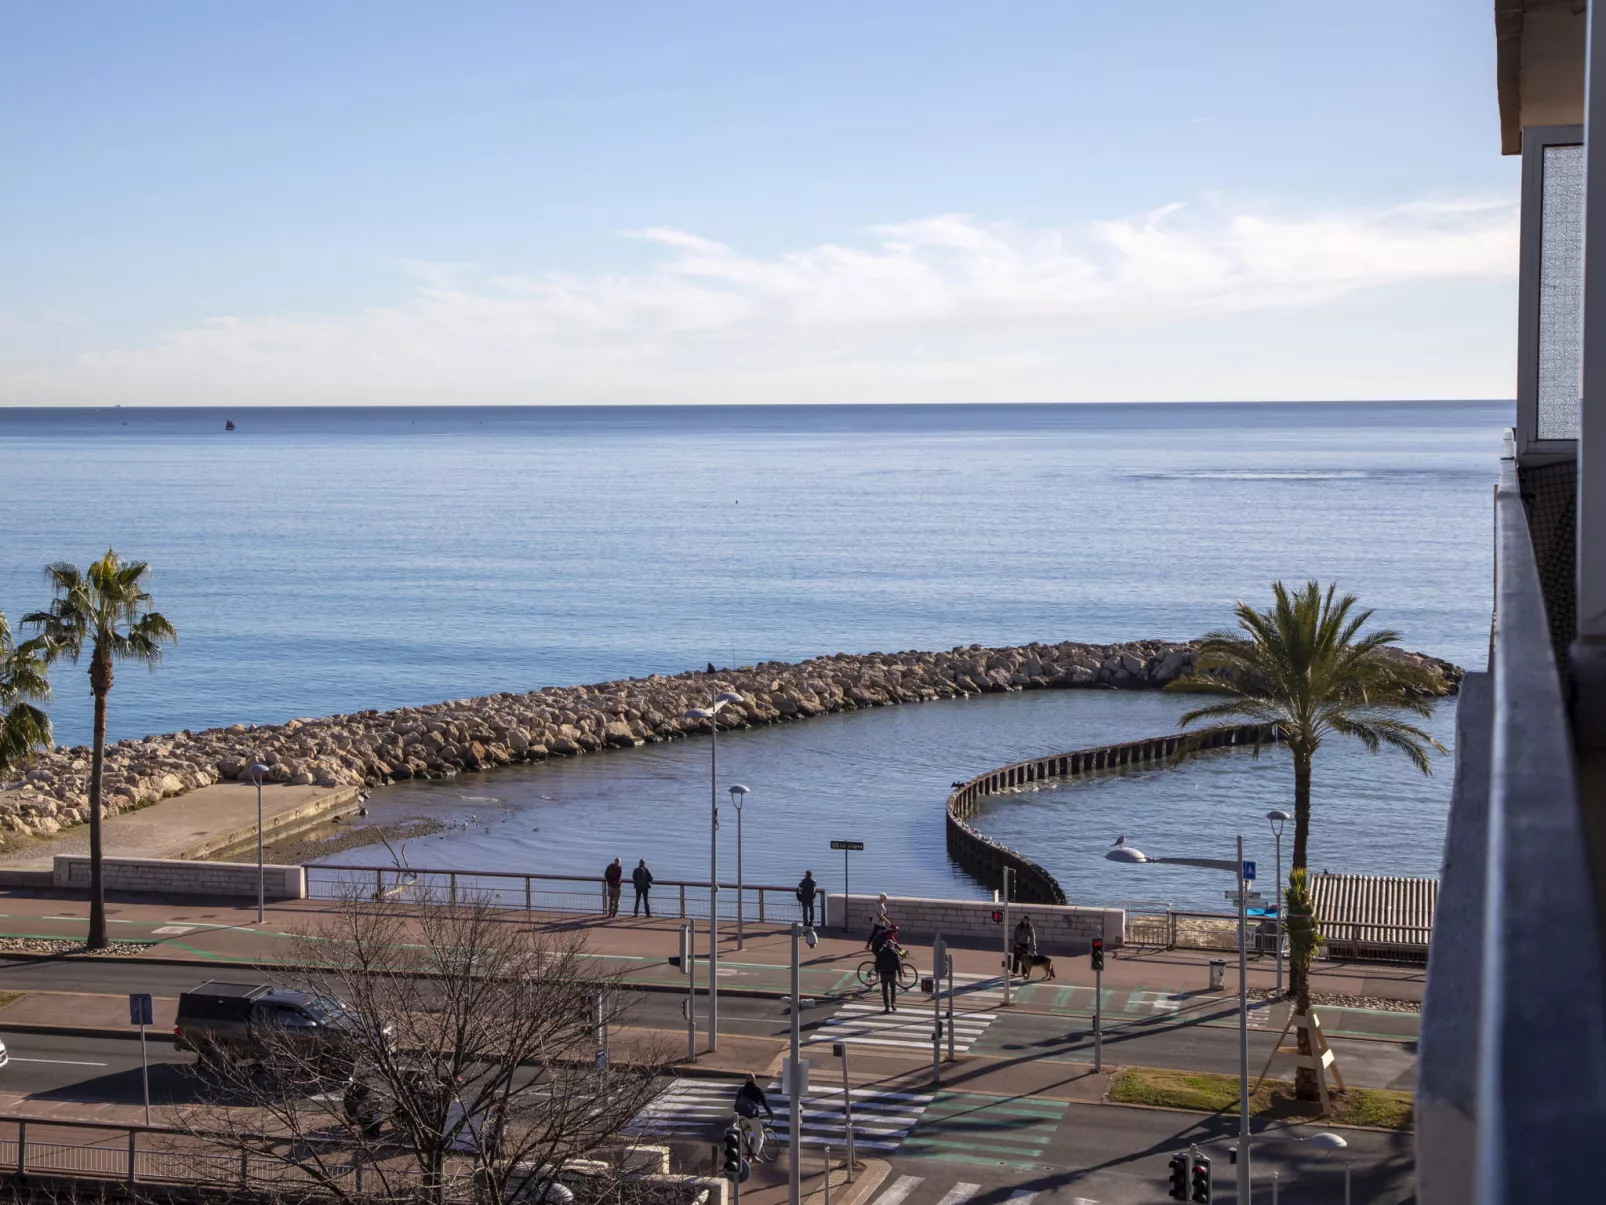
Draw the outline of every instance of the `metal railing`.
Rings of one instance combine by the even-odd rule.
[[[319,899],[361,898],[407,900],[427,893],[436,900],[483,900],[496,907],[528,911],[551,911],[575,914],[605,914],[607,907],[606,887],[599,877],[437,868],[368,867],[325,863],[305,866],[308,897]],[[803,919],[801,903],[796,899],[796,887],[746,883],[741,890],[744,919],[753,924],[789,924]],[[655,916],[706,919],[709,914],[709,882],[657,879],[648,896]],[[718,920],[734,922],[738,913],[736,884],[719,883]],[[634,889],[627,877],[620,899],[620,915],[632,910]],[[822,888],[816,898],[817,916],[823,917],[826,893]]]
[[[0,1172],[23,1180],[31,1175],[177,1184],[229,1186],[259,1185],[269,1180],[293,1180],[299,1178],[293,1165],[271,1157],[233,1150],[222,1152],[206,1148],[206,1139],[172,1127],[111,1124],[70,1119],[15,1117],[0,1119]],[[335,1162],[323,1165],[338,1175],[355,1175],[356,1164]],[[89,1139],[94,1133],[106,1136],[98,1140]]]
[[[1140,902],[1126,904],[1125,945],[1135,947],[1232,951],[1237,949],[1237,914],[1184,910]],[[1322,938],[1317,957],[1377,961],[1425,961],[1431,932],[1428,927],[1371,922],[1318,922]],[[1254,918],[1248,930],[1249,948],[1253,953],[1274,954],[1277,941],[1275,917]]]
[[[1590,1156],[1606,1126],[1606,1014],[1600,1003],[1606,983],[1599,898],[1590,861],[1591,842],[1575,769],[1571,731],[1516,460],[1507,452],[1495,496],[1495,617],[1490,666],[1493,694],[1480,991],[1444,1008],[1479,1008],[1479,1047],[1464,1053],[1478,1062],[1476,1110],[1476,1200],[1494,1205],[1531,1201],[1586,1200],[1600,1194],[1600,1173]],[[1434,1024],[1434,1008],[1424,1014],[1424,1032]]]

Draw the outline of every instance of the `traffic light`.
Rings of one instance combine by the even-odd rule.
[[[1091,945],[1091,966],[1094,971],[1101,971],[1104,967],[1104,947],[1102,937],[1093,937]]]
[[[1200,1205],[1209,1205],[1211,1198],[1211,1167],[1209,1157],[1198,1153],[1191,1161],[1190,1195],[1189,1200]]]
[[[1189,1161],[1186,1152],[1179,1151],[1173,1154],[1170,1160],[1170,1186],[1169,1195],[1174,1201],[1188,1201],[1188,1175]]]
[[[740,1128],[733,1125],[725,1130],[722,1171],[726,1179],[733,1181],[739,1180],[742,1168],[742,1134]]]

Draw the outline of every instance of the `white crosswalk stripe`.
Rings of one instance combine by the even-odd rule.
[[[918,1186],[925,1180],[921,1176],[905,1175],[900,1177],[876,1199],[875,1205],[901,1205]]]
[[[808,1044],[841,1041],[874,1046],[930,1051],[934,1020],[929,1007],[910,1006],[895,1013],[884,1013],[878,1004],[848,1003],[806,1036]],[[953,1023],[956,1053],[965,1051],[984,1034],[997,1015],[990,1012],[964,1012],[956,1010]]]
[[[963,1182],[957,1182],[942,1198],[938,1205],[962,1205],[978,1192],[981,1186],[977,1183]]]
[[[637,1136],[684,1136],[710,1139],[734,1118],[735,1087],[729,1083],[678,1078],[625,1127],[624,1133]],[[903,1142],[934,1098],[931,1094],[855,1089],[852,1094],[853,1125],[856,1147],[874,1151],[894,1151]],[[841,1088],[812,1088],[803,1104],[802,1146],[844,1146],[844,1108]],[[789,1101],[775,1082],[766,1086],[766,1095],[777,1116],[769,1124],[779,1144],[789,1140]]]
[[[1020,1190],[1015,1190],[1008,1199],[1008,1205],[1030,1205],[1037,1195],[1036,1191]],[[1077,1198],[1078,1201],[1085,1201],[1087,1198]]]

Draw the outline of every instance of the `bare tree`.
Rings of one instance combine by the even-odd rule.
[[[492,1205],[565,1199],[558,1177],[577,1160],[619,1147],[618,1134],[651,1098],[668,1053],[650,1041],[636,1041],[624,1065],[598,1066],[598,1028],[622,1023],[628,997],[576,934],[553,936],[479,898],[448,900],[416,887],[403,899],[344,898],[313,930],[290,940],[288,964],[317,970],[273,974],[274,981],[307,993],[306,1011],[321,1018],[315,1026],[255,1024],[250,1045],[206,1047],[202,1103],[182,1110],[188,1141],[204,1144],[244,1189],[280,1199]],[[586,1184],[618,1201],[625,1182],[593,1171]]]

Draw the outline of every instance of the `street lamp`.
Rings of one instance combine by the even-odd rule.
[[[262,788],[263,780],[269,772],[269,767],[260,763],[253,763],[248,771],[256,788],[257,796],[257,840],[258,894],[257,923],[263,923],[265,918],[264,859],[263,848],[263,815]]]
[[[1248,1084],[1248,1047],[1246,929],[1247,884],[1244,878],[1243,841],[1241,835],[1237,837],[1236,861],[1183,857],[1148,857],[1135,847],[1127,845],[1124,834],[1105,855],[1107,860],[1126,864],[1157,863],[1189,866],[1228,871],[1237,879],[1240,1031],[1240,1126],[1239,1157],[1237,1161],[1237,1201],[1250,1202],[1250,1145],[1251,1139]]]
[[[1292,818],[1286,811],[1279,809],[1267,813],[1266,818],[1270,823],[1276,843],[1276,883],[1275,924],[1274,929],[1276,944],[1276,990],[1280,996],[1283,988],[1283,919],[1284,915],[1283,900],[1284,891],[1281,870],[1280,843],[1285,824]]]
[[[711,771],[710,784],[711,818],[710,904],[709,925],[710,947],[709,962],[709,1052],[717,1051],[717,966],[718,952],[717,935],[718,849],[717,772],[717,715],[726,705],[743,703],[742,695],[727,691],[716,695],[707,709],[695,708],[687,711],[684,718],[710,721],[711,735]]]
[[[738,817],[737,874],[737,950],[744,950],[744,901],[742,811],[745,796],[751,792],[746,785],[737,784],[727,788]]]

